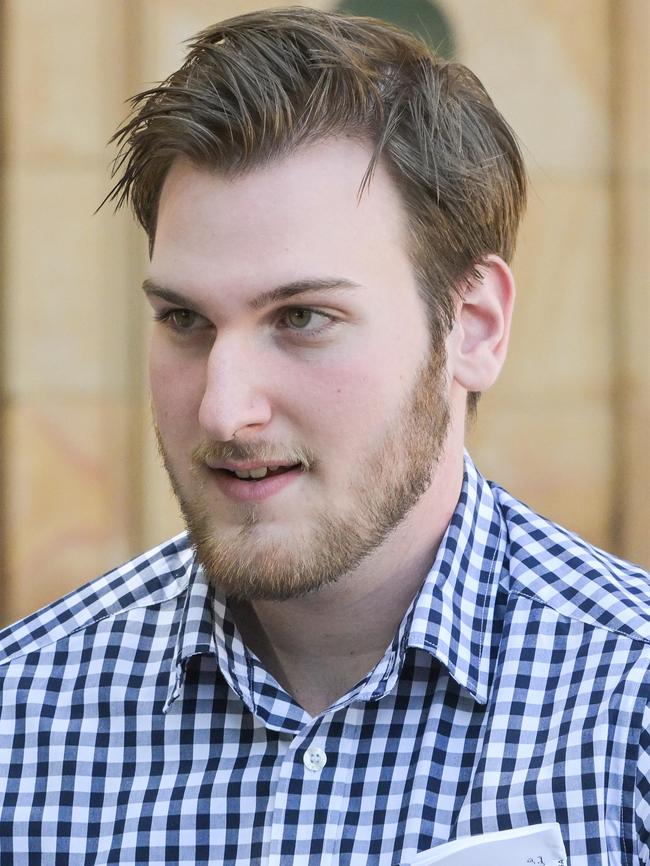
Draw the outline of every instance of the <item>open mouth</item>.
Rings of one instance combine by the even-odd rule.
[[[272,468],[266,467],[261,467],[257,469],[232,471],[224,468],[215,471],[221,473],[227,477],[233,478],[252,483],[258,482],[267,478],[287,473],[288,472],[301,469],[301,464],[292,464],[294,465],[281,466]]]

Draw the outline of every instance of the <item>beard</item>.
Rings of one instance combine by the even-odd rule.
[[[235,531],[218,520],[202,487],[206,460],[281,460],[286,463],[301,463],[309,475],[317,461],[308,449],[296,449],[290,454],[266,443],[227,442],[200,445],[192,455],[192,473],[198,481],[199,493],[184,489],[167,453],[160,431],[156,428],[159,450],[184,518],[198,561],[210,583],[226,596],[238,601],[283,600],[303,596],[334,582],[358,566],[403,521],[431,484],[432,474],[444,448],[450,416],[446,395],[445,352],[433,352],[419,370],[414,384],[398,415],[387,427],[380,443],[367,457],[356,461],[350,482],[352,504],[344,509],[329,501],[305,526],[282,538],[274,538],[269,526],[259,521],[256,505],[232,505],[237,518]]]

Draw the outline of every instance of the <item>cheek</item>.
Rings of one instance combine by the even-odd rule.
[[[178,357],[172,357],[153,343],[149,360],[149,373],[151,397],[157,423],[163,433],[169,428],[181,428],[189,426],[198,416],[198,411],[203,397],[205,384],[204,365],[194,364],[179,361]]]
[[[317,425],[315,432],[327,430],[330,435],[332,431],[348,437],[357,428],[371,429],[381,423],[381,419],[392,414],[399,385],[394,372],[385,371],[384,367],[368,357],[323,365],[316,374],[302,380],[300,391],[305,395],[311,395],[309,402],[313,407],[313,415]]]

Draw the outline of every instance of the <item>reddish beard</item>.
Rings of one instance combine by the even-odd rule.
[[[199,485],[198,496],[185,489],[167,452],[160,431],[156,428],[160,452],[182,511],[198,560],[210,581],[226,595],[245,602],[259,599],[282,600],[307,594],[333,582],[359,565],[407,515],[430,485],[434,468],[444,448],[450,416],[446,395],[445,353],[433,352],[420,370],[405,405],[372,453],[356,462],[351,485],[355,506],[337,512],[336,503],[326,502],[321,510],[300,520],[301,525],[278,539],[260,519],[256,506],[235,505],[238,527],[221,527],[212,510],[201,479],[206,477],[206,459],[215,462],[234,460],[284,461],[303,464],[307,469],[305,480],[309,484],[309,472],[319,472],[318,459],[307,448],[283,448],[265,443],[202,443],[191,456],[193,474]]]

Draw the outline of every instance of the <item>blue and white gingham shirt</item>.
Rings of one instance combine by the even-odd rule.
[[[649,864],[650,802],[650,719],[648,712],[650,661],[650,589],[646,574],[593,548],[535,514],[498,487],[484,481],[468,458],[461,497],[432,569],[383,658],[364,680],[317,718],[310,718],[244,648],[225,604],[207,585],[184,535],[170,541],[0,633],[0,863],[15,866],[103,866],[109,864],[209,864],[290,866],[407,866],[416,854],[454,838],[546,822],[560,822],[570,866]]]

